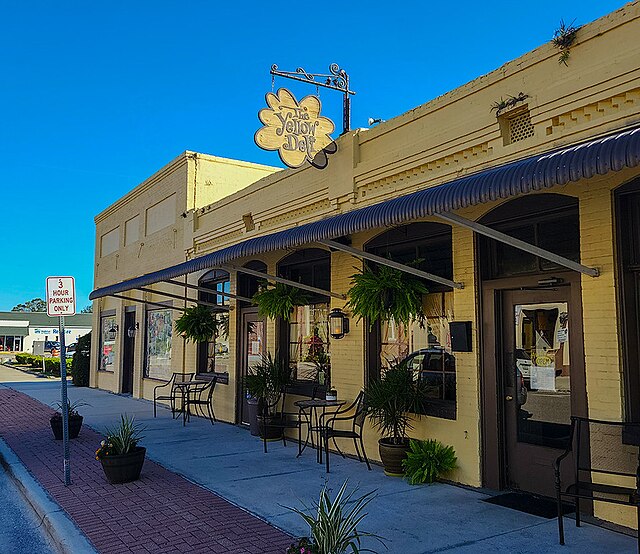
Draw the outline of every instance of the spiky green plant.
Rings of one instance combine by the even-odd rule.
[[[422,296],[428,293],[428,289],[421,279],[409,273],[380,264],[375,270],[369,266],[365,264],[363,270],[351,276],[351,287],[347,293],[348,299],[347,306],[358,319],[366,319],[372,328],[376,322],[393,320],[406,325],[413,321],[423,322],[425,316],[423,311]]]
[[[277,355],[273,358],[270,352],[262,356],[261,361],[249,367],[247,375],[244,377],[243,386],[248,394],[262,401],[263,405],[271,409],[270,415],[275,415],[275,405],[283,388],[287,386],[291,380],[291,368]]]
[[[286,321],[290,321],[293,309],[297,306],[305,305],[309,303],[309,296],[301,289],[281,283],[276,283],[271,286],[268,284],[261,285],[258,291],[252,298],[252,302],[258,306],[258,315],[274,319],[282,318]]]
[[[143,429],[138,425],[135,424],[135,418],[122,413],[120,423],[113,427],[105,430],[106,440],[106,444],[109,455],[119,455],[128,453],[134,450],[140,440],[144,438],[141,433]]]
[[[457,459],[454,448],[433,439],[427,440],[411,440],[409,453],[402,463],[405,470],[405,477],[411,485],[427,483],[431,484],[439,478],[457,467]]]
[[[364,510],[369,503],[375,498],[375,490],[353,499],[356,489],[349,493],[346,492],[348,481],[344,481],[333,501],[330,497],[326,485],[322,488],[318,502],[313,504],[311,508],[304,506],[304,511],[296,508],[287,508],[302,517],[309,526],[313,551],[319,554],[344,554],[348,552],[355,554],[362,552],[374,552],[373,550],[361,548],[361,538],[366,537],[374,538],[384,545],[383,539],[377,535],[366,532],[361,532],[357,528],[367,514]]]
[[[555,31],[552,39],[552,43],[561,53],[559,57],[558,62],[567,66],[571,48],[574,44],[580,26],[574,26],[573,23],[567,25],[562,19],[560,25]]]
[[[222,330],[224,335],[225,324],[223,320],[206,306],[202,305],[186,308],[180,318],[175,321],[175,329],[179,334],[184,336],[187,340],[199,343],[208,341],[217,337]]]
[[[367,413],[374,427],[380,431],[384,438],[391,439],[392,444],[403,444],[407,438],[407,431],[413,428],[412,422],[415,417],[419,417],[426,395],[426,385],[415,378],[412,368],[405,361],[393,365],[385,370],[380,379],[372,380],[366,388],[365,393]]]
[[[83,406],[88,406],[89,404],[83,401],[79,400],[73,401],[73,402],[67,399],[67,408],[69,416],[79,416],[78,409]],[[58,414],[62,415],[63,405],[62,401],[56,401],[53,405],[56,409]]]

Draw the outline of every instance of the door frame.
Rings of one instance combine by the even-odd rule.
[[[267,325],[266,318],[259,318],[258,313],[258,308],[254,306],[238,309],[237,325],[239,341],[237,339],[237,358],[238,362],[236,365],[236,401],[235,420],[236,424],[246,427],[247,425],[242,422],[242,409],[244,396],[243,383],[243,377],[247,370],[248,346],[245,333],[245,325],[248,316],[253,316],[264,321],[264,336],[265,346],[267,343]]]
[[[136,321],[136,312],[134,308],[133,310],[126,310],[124,316],[124,326],[122,365],[121,393],[126,394],[133,394],[135,366],[135,336],[136,332],[133,337],[129,337],[128,332],[129,328],[135,329]],[[128,383],[129,390],[125,390],[125,385]]]
[[[502,490],[508,487],[507,468],[506,423],[504,413],[504,383],[498,368],[501,362],[502,354],[503,305],[501,292],[511,290],[526,290],[542,288],[553,289],[558,287],[538,287],[538,281],[543,278],[558,277],[565,281],[557,286],[570,286],[569,302],[569,319],[572,331],[571,356],[584,369],[576,375],[572,374],[572,405],[573,415],[587,416],[586,375],[584,359],[584,340],[582,310],[581,276],[574,272],[556,272],[491,280],[481,282],[480,311],[482,319],[480,385],[482,446],[481,461],[481,473],[483,486],[497,490]],[[575,390],[575,403],[573,399],[573,390]]]

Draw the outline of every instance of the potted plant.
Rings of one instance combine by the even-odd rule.
[[[133,481],[139,478],[144,463],[146,448],[137,445],[142,438],[141,428],[134,423],[134,416],[130,417],[124,414],[117,426],[106,430],[106,439],[102,441],[100,446],[96,452],[96,459],[100,461],[107,480],[112,484],[125,483]]]
[[[81,401],[70,402],[67,398],[68,420],[68,427],[69,439],[73,439],[77,438],[81,429],[83,421],[83,417],[77,412],[78,408],[88,404]],[[54,403],[54,405],[57,409],[56,413],[50,417],[50,423],[54,436],[56,440],[63,440],[63,424],[62,409],[63,405],[61,401]]]
[[[383,265],[378,265],[375,269],[365,263],[364,268],[359,272],[351,276],[351,287],[347,293],[348,299],[347,306],[358,319],[366,319],[370,326],[379,321],[387,321],[394,320],[399,323],[408,324],[413,321],[423,322],[425,317],[423,310],[423,302],[422,297],[428,290],[422,279],[409,273]],[[412,265],[417,265],[420,260],[416,260]]]
[[[402,476],[404,472],[402,462],[406,457],[410,447],[410,440],[406,432],[412,429],[412,418],[419,417],[426,393],[426,385],[415,380],[413,370],[405,361],[395,364],[383,371],[381,378],[370,382],[365,391],[367,413],[373,424],[383,435],[378,441],[381,460],[386,474],[394,476]]]
[[[338,554],[366,552],[375,552],[369,549],[362,549],[361,539],[365,537],[376,540],[384,545],[383,539],[377,535],[358,530],[359,525],[367,514],[364,510],[375,497],[375,490],[354,499],[355,490],[347,494],[347,480],[340,487],[333,501],[330,497],[326,485],[321,490],[319,501],[309,508],[304,505],[305,511],[295,508],[287,508],[302,517],[309,526],[310,530],[310,537],[302,537],[289,547],[286,554]]]
[[[275,320],[279,318],[289,321],[294,307],[308,304],[309,298],[307,294],[301,289],[281,283],[276,283],[271,286],[267,283],[261,285],[258,291],[252,298],[253,303],[257,305],[259,315]]]
[[[291,381],[291,370],[277,355],[274,359],[270,353],[263,355],[260,362],[250,367],[248,373],[244,379],[244,387],[247,394],[258,400],[258,424],[262,438],[277,440],[282,437],[282,426],[279,425],[281,416],[278,412],[278,401],[283,390]]]

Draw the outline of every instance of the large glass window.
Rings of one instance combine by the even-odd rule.
[[[330,369],[330,351],[328,322],[329,300],[327,296],[307,292],[309,304],[295,308],[290,323],[280,322],[279,326],[281,351],[285,353],[295,378],[302,380],[317,380],[321,370],[326,374]],[[305,249],[293,253],[282,260],[278,266],[279,275],[290,280],[326,290],[330,290],[330,281],[331,265],[329,251],[318,249]]]
[[[230,274],[223,270],[212,270],[203,276],[199,281],[199,286],[211,290],[212,292],[199,291],[199,299],[220,306],[221,310],[211,306],[212,311],[217,311],[216,316],[220,322],[218,335],[206,343],[200,344],[198,352],[198,373],[215,372],[229,372],[230,359],[228,329],[229,318],[228,313],[229,297],[220,292],[230,293]]]
[[[171,359],[172,333],[172,309],[155,309],[147,311],[146,318],[146,341],[145,364],[145,376],[156,379],[167,380],[171,377],[172,369]]]
[[[453,320],[453,294],[450,288],[433,282],[426,282],[430,293],[423,297],[423,308],[426,318],[423,325],[417,322],[405,325],[392,320],[376,324],[368,335],[367,354],[368,379],[377,379],[384,370],[392,364],[406,359],[415,371],[416,378],[428,384],[428,397],[424,412],[438,417],[455,418],[456,406],[456,387],[455,358],[451,350],[449,322]],[[409,264],[436,275],[451,279],[453,274],[451,227],[435,223],[415,223],[387,231],[366,244],[366,251],[403,263]]]
[[[101,316],[100,353],[99,370],[108,371],[114,371],[116,336],[117,334],[116,319],[115,315]]]

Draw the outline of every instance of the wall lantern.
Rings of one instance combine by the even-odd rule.
[[[135,324],[127,329],[127,334],[129,338],[134,338],[138,329],[139,329],[139,325],[137,321]]]
[[[107,334],[107,340],[113,341],[116,337],[118,330],[118,326],[119,325],[115,324],[108,329]]]
[[[329,324],[330,336],[335,339],[339,339],[343,338],[345,334],[349,333],[349,319],[342,310],[338,308],[333,308],[328,316]]]

